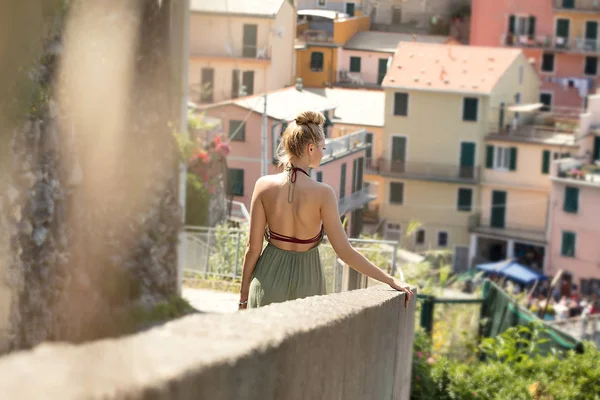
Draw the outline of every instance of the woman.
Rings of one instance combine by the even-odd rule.
[[[351,246],[340,221],[335,193],[330,186],[312,180],[308,174],[309,168],[317,168],[322,160],[325,140],[323,130],[324,117],[321,113],[308,111],[299,114],[284,132],[278,151],[280,164],[286,168],[283,173],[261,177],[256,183],[251,202],[250,234],[244,260],[239,309],[254,308],[274,303],[316,295],[326,294],[325,279],[319,258],[318,245],[325,231],[329,241],[340,259],[359,272],[389,285],[393,288],[406,293],[405,308],[413,293],[407,285],[396,280],[369,261]],[[268,243],[263,252],[263,237],[267,237]]]

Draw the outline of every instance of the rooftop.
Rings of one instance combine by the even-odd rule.
[[[334,100],[308,90],[307,89],[299,90],[294,86],[267,93],[267,115],[271,118],[279,120],[292,120],[298,113],[309,110],[322,112],[336,108],[337,104]],[[252,111],[262,114],[264,106],[262,95],[256,95],[233,100],[225,103],[232,103]]]
[[[385,93],[380,90],[352,89],[333,88],[327,88],[323,89],[306,89],[306,90],[325,98],[338,105],[331,120],[334,123],[368,126],[374,126],[381,127],[384,125]]]
[[[443,44],[447,42],[450,38],[446,36],[409,34],[405,33],[384,32],[378,31],[363,31],[355,34],[346,44],[343,48],[351,50],[374,51],[390,53],[394,53],[398,46],[399,42],[418,42]]]
[[[382,83],[382,87],[475,94],[489,94],[507,70],[523,52],[519,49],[514,49],[489,47],[454,45],[408,42],[400,42],[398,46],[391,65]]]
[[[279,11],[286,0],[200,0],[190,0],[190,10],[194,12],[214,14],[233,15],[239,15],[265,17],[274,17]]]

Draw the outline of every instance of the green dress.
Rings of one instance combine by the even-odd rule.
[[[318,245],[307,251],[299,252],[280,249],[269,243],[263,251],[256,265],[250,287],[248,303],[248,308],[255,308],[275,303],[318,295],[326,294],[325,278],[319,255]]]

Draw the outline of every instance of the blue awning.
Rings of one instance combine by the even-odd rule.
[[[499,262],[482,264],[477,265],[477,269],[490,273],[494,273],[525,285],[533,284],[536,281],[541,281],[548,278],[544,275],[516,262],[517,261],[511,259]]]

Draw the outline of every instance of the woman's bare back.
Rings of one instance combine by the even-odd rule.
[[[278,234],[293,237],[299,239],[307,239],[312,238],[319,234],[322,226],[321,207],[324,185],[301,173],[297,174],[295,183],[291,183],[287,172],[269,176],[264,178],[264,183],[259,194],[264,210],[267,224],[270,230]],[[315,246],[315,243],[306,244],[292,243],[271,239],[272,244],[284,250],[299,251],[305,251]]]

